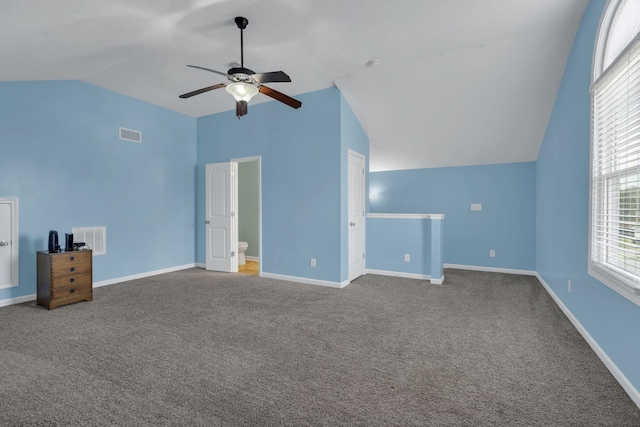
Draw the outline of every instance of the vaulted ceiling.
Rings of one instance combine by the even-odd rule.
[[[189,63],[226,72],[230,62],[240,62],[239,31],[232,19],[237,16],[246,16],[250,22],[244,33],[244,65],[258,72],[284,70],[294,82],[269,85],[291,96],[336,85],[342,91],[371,140],[371,171],[532,161],[536,159],[580,19],[589,0],[218,0],[29,0],[5,0],[0,15],[0,81],[76,79],[196,117],[236,108],[232,97],[220,90],[181,100],[177,95],[225,81],[223,76],[185,67]],[[250,104],[272,100],[259,94]],[[379,64],[371,68],[365,64],[374,58]]]

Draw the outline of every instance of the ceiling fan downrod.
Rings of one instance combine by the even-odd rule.
[[[243,17],[235,17],[235,22],[238,27],[241,31],[241,68],[244,68],[243,59],[243,31],[246,27],[248,24],[248,19],[247,19]]]

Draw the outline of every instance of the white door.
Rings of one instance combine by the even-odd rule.
[[[352,151],[349,151],[348,170],[348,193],[349,203],[348,207],[349,233],[349,281],[353,280],[365,273],[365,157]]]
[[[206,164],[206,214],[205,218],[206,230],[206,269],[227,272],[238,272],[237,255],[237,238],[234,225],[235,205],[237,198],[233,193],[238,190],[235,184],[236,176],[236,163],[231,163]]]
[[[0,288],[4,288],[18,286],[18,249],[17,212],[17,200],[9,199],[0,199]]]

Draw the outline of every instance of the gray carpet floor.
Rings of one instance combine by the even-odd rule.
[[[48,311],[32,302],[0,308],[0,426],[319,426],[415,426],[542,426],[587,425],[640,426],[640,412],[534,277],[447,269],[445,286],[431,285],[423,281],[367,275],[341,290],[233,274],[221,274],[192,269],[94,289],[94,300]]]

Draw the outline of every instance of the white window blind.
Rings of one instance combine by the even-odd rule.
[[[590,263],[589,272],[604,283],[640,304],[640,38],[637,37],[592,86],[592,131]]]

